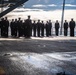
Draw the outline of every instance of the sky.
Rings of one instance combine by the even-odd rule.
[[[27,8],[38,9],[49,10],[47,11],[51,10],[55,10],[60,9],[62,8],[63,0],[29,0],[29,1],[25,3],[24,7]],[[76,9],[76,0],[65,0],[65,9]]]
[[[12,15],[14,18],[19,17],[23,17],[21,18],[26,19],[28,15],[31,15],[31,19],[34,20],[39,20],[37,19],[45,20],[45,21],[50,19],[50,20],[54,21],[58,20],[61,21],[62,12],[62,8],[63,0],[29,0],[25,3],[24,3],[23,7],[15,9],[14,11],[8,14],[8,15],[10,19]],[[70,21],[71,17],[72,19],[73,17],[76,22],[76,0],[65,0],[65,10],[64,15],[65,13],[64,17],[64,21],[65,19],[69,21]]]

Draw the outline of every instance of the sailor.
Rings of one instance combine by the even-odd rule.
[[[21,18],[18,18],[17,24],[18,28],[18,37],[21,37],[21,24],[22,26]]]
[[[1,19],[0,21],[0,34],[1,34]],[[0,35],[0,36],[1,36],[1,35]]]
[[[10,23],[11,35],[13,38],[14,34],[14,19],[12,19],[12,21]]]
[[[60,26],[58,20],[56,20],[55,27],[55,33],[57,37],[59,34],[59,28]]]
[[[49,37],[49,22],[47,20],[46,25],[46,36]]]
[[[23,25],[23,34],[25,38],[26,36],[26,28],[27,30],[26,24],[26,20],[24,20]]]
[[[32,23],[29,15],[27,20],[26,18],[26,38],[30,38],[31,36],[31,29]]]
[[[4,18],[1,18],[0,24],[1,26],[1,37],[5,37],[5,22]]]
[[[68,24],[67,20],[65,20],[64,25],[64,36],[67,36],[68,30]]]
[[[5,32],[4,30],[5,36],[6,37],[8,37],[8,32],[9,22],[7,18],[6,16],[4,22],[5,23],[4,27],[5,25]]]
[[[37,36],[40,37],[40,33],[41,25],[40,20],[38,20],[37,25]]]
[[[37,25],[35,19],[32,24],[33,30],[33,36],[36,37],[36,33]]]
[[[14,37],[17,37],[18,29],[18,23],[17,19],[15,19],[14,24],[13,28],[14,26]]]
[[[44,22],[42,20],[41,25],[41,36],[44,37]]]
[[[69,24],[70,30],[70,36],[74,37],[74,33],[75,25],[75,21],[72,19],[74,18],[72,18]]]
[[[52,23],[50,19],[48,25],[49,23],[49,34],[51,37],[52,27]]]

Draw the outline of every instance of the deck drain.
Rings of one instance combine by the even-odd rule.
[[[12,54],[10,53],[6,53],[2,56],[12,56]]]

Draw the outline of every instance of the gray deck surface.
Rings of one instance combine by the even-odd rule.
[[[59,37],[54,37],[56,38],[49,37],[51,38],[41,38],[35,39],[37,38],[29,39],[25,39],[21,38],[21,39],[3,38],[0,38],[0,67],[4,70],[6,75],[55,75],[60,72],[64,72],[64,70],[67,75],[76,75],[76,36],[75,38],[63,37],[65,38]]]

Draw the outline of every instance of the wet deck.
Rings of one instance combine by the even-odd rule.
[[[57,37],[53,38],[53,37],[48,38],[40,38],[24,39],[14,39],[8,38],[10,39],[0,38],[0,68],[1,66],[0,74],[2,70],[4,74],[9,75],[56,75],[57,73],[64,72],[64,70],[67,75],[76,75],[76,38],[71,38],[67,37],[65,40],[65,38]],[[2,75],[1,73],[0,75]]]

